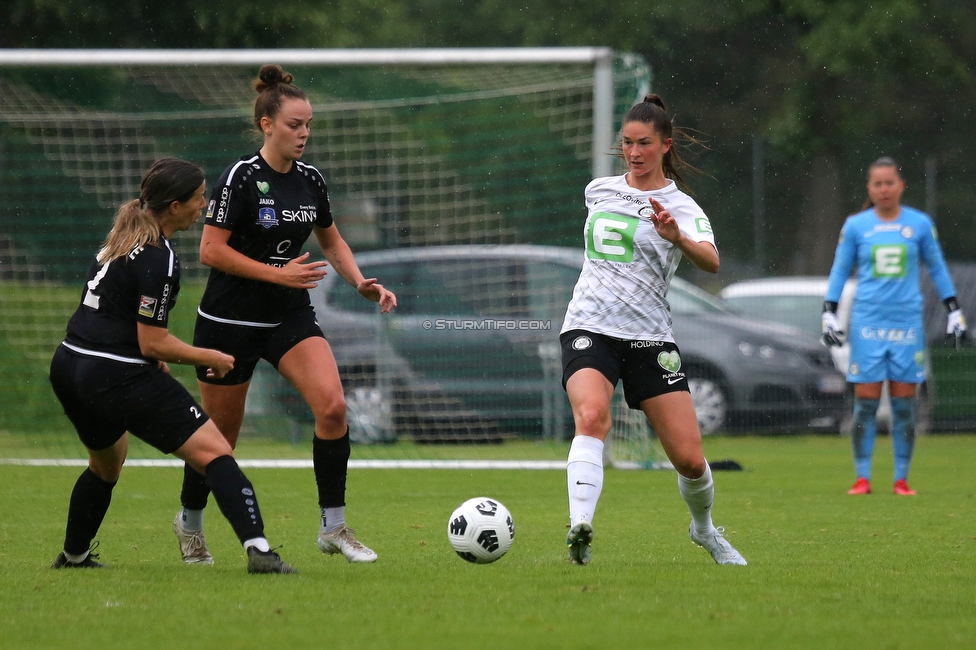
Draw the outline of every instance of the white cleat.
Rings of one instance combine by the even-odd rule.
[[[582,521],[571,528],[567,535],[567,543],[569,559],[573,564],[586,565],[590,563],[591,559],[591,551],[590,546],[594,536],[594,530],[590,522]]]
[[[702,534],[696,533],[693,522],[689,529],[691,540],[696,544],[708,550],[718,565],[747,565],[746,559],[723,537],[724,527],[717,527]]]
[[[364,545],[355,538],[354,531],[345,525],[331,532],[320,532],[318,538],[318,546],[323,553],[331,555],[338,553],[342,553],[350,563],[368,563],[375,562],[378,558],[377,554],[371,549]]]
[[[191,531],[184,529],[179,512],[173,522],[173,529],[179,541],[183,561],[188,564],[214,564],[213,557],[209,552],[203,531]]]

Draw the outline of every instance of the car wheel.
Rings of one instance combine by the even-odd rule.
[[[700,430],[703,435],[709,435],[720,429],[725,423],[728,412],[728,401],[724,392],[718,382],[712,379],[699,377],[687,379],[691,395],[696,412]]]

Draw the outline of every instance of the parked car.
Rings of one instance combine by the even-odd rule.
[[[397,294],[399,306],[392,314],[382,314],[333,272],[310,294],[319,319],[334,352],[346,390],[351,435],[377,440],[405,437],[427,442],[488,441],[514,435],[563,439],[572,436],[572,413],[562,385],[558,333],[584,258],[578,249],[527,245],[495,246],[472,245],[398,249],[357,254],[357,262],[367,277],[374,277]],[[790,327],[744,318],[733,313],[719,299],[676,277],[669,293],[674,330],[703,433],[734,427],[837,427],[844,412],[845,381],[815,337]]]
[[[827,276],[803,277],[785,276],[746,280],[728,285],[719,292],[720,297],[736,311],[750,317],[768,319],[796,327],[819,337],[821,333],[821,315],[828,282]],[[930,425],[931,383],[928,379],[932,376],[930,357],[926,355],[926,380],[917,392],[918,396],[916,425],[919,431],[927,431]],[[845,333],[849,330],[850,315],[858,280],[850,279],[845,283],[838,305],[838,320]],[[839,372],[846,374],[850,358],[850,346],[846,339],[842,346],[829,348],[835,365]],[[890,430],[891,422],[891,413],[887,387],[885,383],[877,417],[878,427]],[[849,429],[849,422],[846,418],[842,430]],[[927,299],[928,313],[932,307]]]

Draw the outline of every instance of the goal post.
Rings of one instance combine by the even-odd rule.
[[[0,49],[0,182],[4,188],[4,207],[0,222],[0,355],[0,432],[29,436],[37,432],[69,428],[46,382],[47,364],[77,303],[82,279],[119,203],[137,195],[141,175],[153,160],[164,155],[180,156],[203,166],[210,184],[230,162],[260,146],[250,122],[258,67],[268,62],[283,65],[308,94],[314,110],[313,133],[302,159],[324,172],[340,231],[356,252],[448,244],[533,244],[578,246],[583,216],[582,189],[591,177],[610,175],[621,168],[612,150],[622,114],[650,88],[651,70],[642,56],[601,47],[551,48],[305,49],[251,50],[118,50]],[[194,312],[207,272],[198,262],[199,227],[173,238],[183,266],[183,289],[170,326],[183,339],[192,339]],[[174,368],[174,374],[195,391],[192,368]],[[64,453],[77,454],[74,441]]]

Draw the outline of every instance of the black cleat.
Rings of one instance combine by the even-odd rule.
[[[268,574],[272,573],[287,574],[297,574],[298,571],[282,560],[278,554],[273,550],[265,551],[261,551],[252,546],[247,549],[248,563],[247,572],[253,574]]]
[[[100,556],[91,552],[98,546],[98,542],[94,542],[91,546],[88,555],[80,562],[76,563],[69,561],[64,552],[60,553],[50,567],[54,569],[71,568],[90,568],[94,569],[106,567],[94,559]]]

